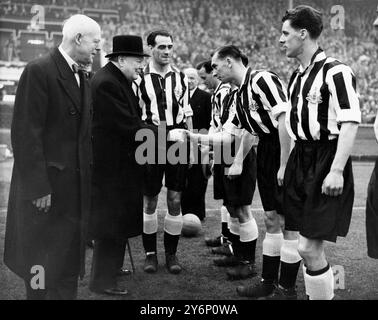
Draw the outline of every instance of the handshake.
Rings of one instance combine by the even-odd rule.
[[[172,129],[168,134],[168,141],[184,143],[186,140],[191,138],[192,134],[189,130],[183,129]]]

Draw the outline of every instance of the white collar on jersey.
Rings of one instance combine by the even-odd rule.
[[[300,65],[299,64],[298,71],[300,74],[304,74],[308,69],[309,67],[315,63],[323,60],[327,58],[325,52],[319,47],[314,54],[311,59],[309,65],[305,68],[304,68]]]
[[[145,70],[145,74],[152,73],[160,75],[164,77],[171,72],[174,72],[173,67],[172,69],[171,65],[168,65],[167,71],[163,75],[161,72],[157,71],[155,67],[154,66],[152,61],[150,61]]]

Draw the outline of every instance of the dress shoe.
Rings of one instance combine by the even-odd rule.
[[[173,274],[177,274],[181,272],[182,271],[182,267],[181,267],[175,254],[166,254],[166,266],[169,272]]]
[[[232,252],[230,248],[230,244],[226,244],[219,247],[213,248],[211,250],[212,253],[215,254],[219,255],[232,256]]]
[[[234,268],[227,271],[227,275],[229,280],[240,280],[255,277],[257,274],[254,263],[247,262],[243,261],[243,262]]]
[[[147,254],[146,257],[144,265],[144,271],[148,273],[154,273],[157,271],[158,263],[157,255],[155,254]]]
[[[120,268],[120,270],[119,270],[117,275],[120,276],[124,276],[131,275],[132,272],[129,270],[125,268]]]

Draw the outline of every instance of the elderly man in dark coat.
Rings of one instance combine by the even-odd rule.
[[[78,276],[84,274],[86,227],[90,208],[91,117],[89,84],[82,70],[78,71],[79,65],[87,65],[93,63],[93,57],[99,49],[101,32],[98,24],[89,17],[82,15],[74,15],[66,21],[63,27],[63,39],[61,45],[47,56],[29,63],[22,73],[17,90],[11,132],[12,143],[14,154],[14,165],[9,198],[5,239],[4,263],[13,271],[25,280],[27,299],[76,299],[77,287]]]
[[[135,155],[136,146],[135,135],[139,129],[148,128],[142,121],[138,99],[133,90],[132,85],[142,67],[143,57],[147,56],[143,51],[142,39],[137,36],[122,35],[113,37],[113,52],[107,55],[111,61],[95,74],[92,83],[92,90],[94,114],[93,125],[93,150],[94,154],[92,211],[91,220],[91,234],[95,241],[90,290],[97,292],[116,295],[126,295],[128,291],[117,283],[117,274],[123,262],[126,239],[142,234],[143,228],[143,167],[136,162]]]

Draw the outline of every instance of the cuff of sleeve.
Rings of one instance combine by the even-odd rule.
[[[241,129],[236,126],[230,122],[226,122],[223,126],[223,130],[228,133],[230,134],[238,137],[241,138],[244,132],[244,129]]]
[[[342,110],[338,113],[336,121],[339,123],[344,122],[352,122],[361,123],[361,112],[359,111],[349,109],[345,109],[343,110]]]
[[[288,109],[288,104],[286,103],[276,105],[273,109],[272,107],[272,113],[273,117],[277,120],[277,119],[281,113],[286,113]]]
[[[183,110],[185,115],[187,117],[193,116],[193,111],[191,107],[189,106],[186,107],[185,106]]]

